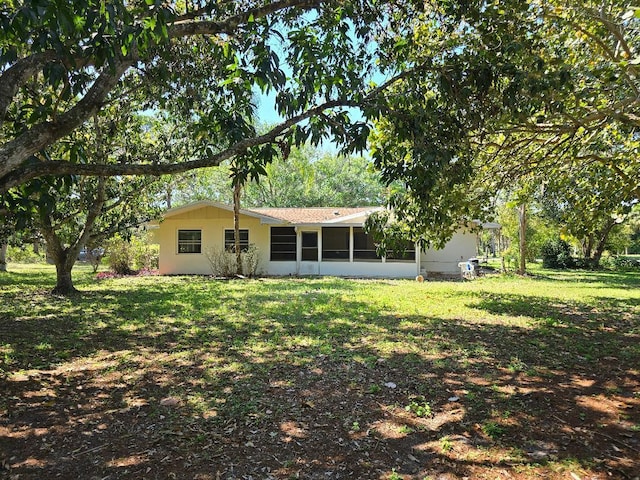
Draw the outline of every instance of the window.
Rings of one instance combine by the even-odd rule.
[[[302,261],[318,261],[318,232],[302,232]]]
[[[226,251],[235,252],[235,237],[233,229],[225,229],[224,234],[224,238],[225,244],[224,246]],[[240,239],[240,250],[243,252],[247,252],[249,245],[249,231],[246,229],[239,230]]]
[[[178,230],[178,253],[201,253],[202,237],[201,230]]]
[[[386,257],[387,261],[415,261],[415,244],[407,240],[404,252],[400,255],[395,254],[392,252],[388,252]]]
[[[297,243],[297,239],[296,232],[294,227],[271,227],[270,261],[296,261]]]
[[[354,227],[353,232],[354,244],[353,257],[354,261],[381,260],[381,257],[377,255],[375,245],[372,237],[364,232],[363,228],[359,227]]]
[[[349,242],[350,232],[348,227],[322,227],[322,260],[336,260],[349,261]]]

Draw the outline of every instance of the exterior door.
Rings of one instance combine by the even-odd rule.
[[[315,275],[319,274],[319,252],[318,231],[301,231],[301,253],[300,274]]]

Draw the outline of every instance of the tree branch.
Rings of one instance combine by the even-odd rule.
[[[16,61],[13,65],[0,75],[0,126],[4,123],[5,116],[8,109],[20,86],[42,69],[45,64],[58,58],[54,50],[47,51],[31,55]]]
[[[56,122],[43,122],[26,131],[0,148],[0,176],[5,176],[17,168],[25,160],[52,143],[70,133],[98,112],[102,106],[105,99],[118,82],[120,77],[134,62],[130,59],[117,60],[113,69],[107,69],[101,73],[87,93],[76,105],[58,117]]]
[[[279,137],[286,135],[293,126],[328,109],[339,107],[357,106],[354,102],[334,100],[326,102],[310,109],[283,122],[273,128],[265,134],[255,137],[242,140],[223,151],[205,158],[177,163],[137,164],[79,164],[66,161],[36,161],[22,165],[0,178],[0,193],[31,179],[44,175],[60,175],[73,174],[89,176],[146,175],[156,176],[179,173],[198,168],[217,166],[223,161],[243,153],[250,148],[266,144],[274,141]]]
[[[175,38],[198,35],[213,35],[223,33],[233,33],[239,26],[248,22],[250,18],[257,19],[282,11],[282,10],[295,7],[303,9],[316,7],[327,1],[325,0],[281,0],[248,10],[244,12],[227,18],[221,21],[209,20],[196,20],[192,15],[187,18],[183,17],[168,28],[168,32],[169,38]]]

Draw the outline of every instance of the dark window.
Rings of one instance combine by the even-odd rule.
[[[202,241],[201,234],[201,230],[178,230],[178,253],[201,253],[201,248]]]
[[[379,260],[382,258],[376,254],[376,247],[371,236],[365,233],[362,227],[354,227],[353,232],[354,245],[353,256],[354,260]]]
[[[225,229],[224,233],[225,245],[225,251],[235,252],[235,239],[234,230],[230,229]],[[247,252],[249,245],[249,231],[246,229],[239,230],[240,240],[240,248],[242,252]]]
[[[348,227],[322,227],[322,260],[349,260],[349,237],[350,235]]]
[[[294,227],[271,227],[271,244],[270,261],[295,261],[296,259],[297,241],[296,232]]]
[[[388,252],[386,257],[387,261],[415,261],[415,243],[408,241],[406,243],[405,249],[401,255],[397,255],[390,251]]]
[[[302,261],[318,261],[318,232],[302,232]]]

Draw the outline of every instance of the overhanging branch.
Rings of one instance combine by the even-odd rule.
[[[71,174],[89,176],[145,175],[156,176],[181,173],[194,169],[217,166],[225,160],[241,154],[251,148],[273,142],[280,137],[286,135],[293,126],[322,112],[331,108],[356,106],[353,102],[336,100],[326,102],[310,109],[279,124],[263,135],[242,140],[223,151],[205,158],[177,163],[125,164],[81,164],[64,161],[46,161],[29,163],[21,166],[0,179],[0,194],[11,188],[42,175],[67,175]]]

